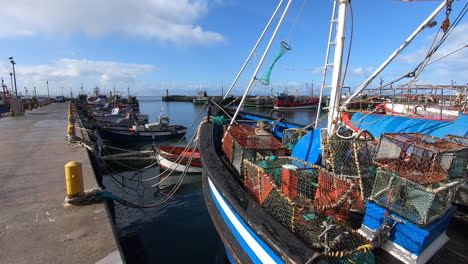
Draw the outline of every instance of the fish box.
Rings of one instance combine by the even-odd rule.
[[[399,251],[401,256],[409,260],[414,259],[414,263],[420,263],[421,258],[417,261],[423,254],[427,255],[429,250],[431,255],[423,258],[430,258],[446,241],[441,242],[440,240],[444,240],[445,233],[451,220],[457,209],[455,206],[451,206],[445,214],[435,221],[425,227],[420,227],[408,221],[404,218],[396,214],[389,212],[391,216],[402,221],[397,223],[390,232],[389,241],[383,244],[382,248],[390,252]],[[381,227],[384,220],[386,209],[378,204],[371,202],[366,202],[366,212],[361,229],[358,231],[368,239],[372,239],[374,232]],[[386,218],[390,225],[396,220]],[[404,261],[411,264],[412,261]],[[427,250],[430,246],[433,249]]]
[[[425,226],[443,216],[451,207],[451,203],[458,188],[464,181],[464,179],[459,179],[432,184],[428,185],[424,185],[391,172],[386,171],[381,168],[378,168],[370,200],[386,208],[413,223],[420,226]]]
[[[464,146],[448,140],[417,133],[389,133],[382,134],[379,147],[375,157],[374,162],[387,170],[398,174],[412,180],[417,181],[423,184],[429,184],[447,180],[448,179],[462,178],[466,177],[468,161],[468,149]]]
[[[222,148],[227,159],[234,167],[241,176],[243,173],[243,159],[251,159],[260,158],[268,156],[284,156],[286,152],[284,145],[270,134],[264,134],[258,135],[254,126],[240,124],[238,125],[225,125],[224,128],[225,133],[224,134]]]

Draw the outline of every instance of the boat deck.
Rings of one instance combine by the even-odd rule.
[[[22,116],[0,118],[0,205],[0,263],[122,263],[122,259],[105,204],[101,203],[80,207],[64,207],[63,202],[66,194],[64,170],[64,165],[70,161],[82,162],[85,190],[98,186],[85,148],[69,145],[65,140],[67,125],[68,103],[56,103],[31,111]]]

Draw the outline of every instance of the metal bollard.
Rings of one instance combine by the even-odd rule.
[[[67,196],[70,197],[81,193],[85,190],[84,189],[82,170],[82,165],[80,162],[73,161],[69,162],[65,165],[65,172],[66,186]]]
[[[69,138],[70,137],[75,138],[76,136],[75,130],[75,126],[73,124],[69,124],[67,128]]]

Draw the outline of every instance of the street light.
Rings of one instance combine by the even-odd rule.
[[[18,97],[17,90],[16,74],[15,73],[15,64],[16,64],[14,60],[13,61],[13,57],[9,57],[9,59],[12,65],[13,70],[13,74],[15,89],[15,94],[16,98]]]

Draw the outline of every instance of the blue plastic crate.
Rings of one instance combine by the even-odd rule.
[[[391,233],[389,239],[403,248],[417,256],[425,249],[436,239],[447,230],[448,225],[450,221],[457,209],[455,206],[452,206],[442,217],[431,223],[424,228],[420,227],[393,213],[389,212],[389,214],[406,222],[406,224],[401,223],[397,223]],[[372,202],[367,202],[366,204],[367,208],[363,223],[363,225],[372,230],[378,229],[382,223],[386,209]],[[389,219],[391,224],[393,220]]]

